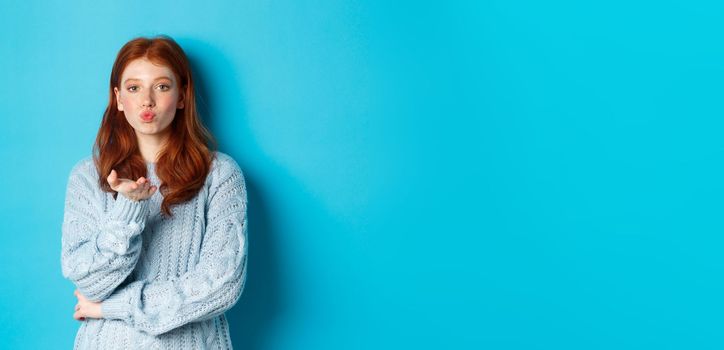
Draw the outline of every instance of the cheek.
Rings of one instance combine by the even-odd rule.
[[[161,98],[159,101],[161,103],[165,106],[171,106],[176,104],[178,97],[175,95],[166,95],[162,97]]]
[[[120,99],[120,103],[123,104],[124,108],[124,109],[133,107],[132,101],[129,97],[122,95],[121,95],[119,99]]]

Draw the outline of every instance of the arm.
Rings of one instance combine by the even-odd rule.
[[[218,168],[210,187],[206,229],[201,246],[199,261],[195,266],[185,273],[172,280],[162,281],[135,281],[118,290],[101,304],[103,318],[123,320],[135,328],[150,334],[159,335],[191,322],[205,320],[219,315],[232,307],[239,299],[243,290],[246,277],[247,245],[247,224],[246,207],[247,201],[244,177],[237,164],[232,160]]]
[[[124,281],[134,268],[140,254],[141,236],[148,214],[148,200],[134,201],[119,194],[108,212],[103,213],[101,198],[103,194],[98,187],[94,167],[88,163],[81,162],[72,169],[67,185],[62,233],[61,263],[63,276],[73,282],[82,294],[92,301],[100,301],[107,297]]]

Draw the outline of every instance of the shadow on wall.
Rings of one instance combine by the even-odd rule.
[[[278,260],[276,252],[275,233],[269,209],[250,169],[246,169],[239,156],[242,152],[234,149],[250,143],[239,143],[223,147],[223,140],[219,140],[219,149],[233,157],[237,161],[244,172],[247,190],[249,224],[248,233],[249,247],[247,279],[242,295],[238,303],[226,313],[232,340],[233,347],[243,349],[260,349],[264,347],[265,337],[275,318],[279,317],[282,311]],[[237,96],[235,103],[228,103],[224,112],[232,116],[226,120],[239,126],[234,131],[235,139],[246,140],[254,140],[246,124],[234,122],[245,117],[243,93],[235,65],[226,59],[224,54],[207,43],[193,39],[179,38],[178,42],[184,49],[190,59],[197,90],[197,106],[204,122],[214,135],[219,131],[228,129],[229,125],[221,125],[213,116],[217,115],[219,103],[219,95],[223,91],[215,91],[214,87],[222,87],[227,91],[233,91],[230,95]],[[223,77],[214,77],[214,72],[223,72]]]

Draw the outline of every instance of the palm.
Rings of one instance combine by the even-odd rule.
[[[125,196],[130,199],[138,201],[151,197],[157,188],[156,186],[151,184],[146,178],[142,177],[135,181],[123,178],[119,178],[115,170],[112,170],[110,174],[107,178],[108,183],[113,190]]]

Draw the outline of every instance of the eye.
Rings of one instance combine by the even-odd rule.
[[[132,86],[127,87],[127,90],[131,92],[135,92],[137,90],[137,86],[134,85]]]
[[[167,91],[166,90],[170,89],[170,86],[165,84],[161,84],[157,86],[163,91]]]

